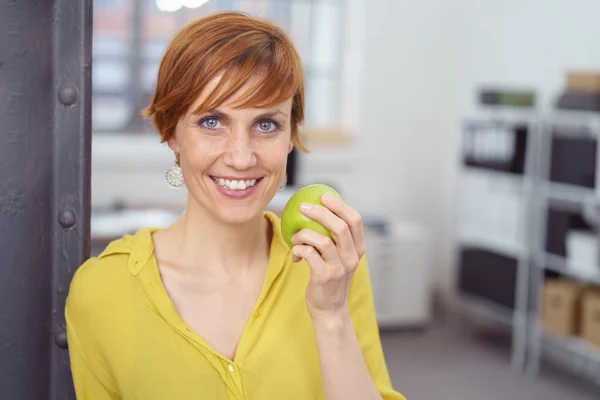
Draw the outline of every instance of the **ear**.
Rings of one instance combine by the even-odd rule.
[[[290,140],[288,148],[288,154],[290,154],[294,148],[294,144],[292,140]]]
[[[179,153],[179,146],[178,146],[175,134],[174,134],[172,135],[171,135],[167,142],[170,149],[175,153]]]

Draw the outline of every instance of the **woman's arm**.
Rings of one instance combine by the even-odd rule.
[[[77,400],[117,400],[121,399],[115,383],[102,360],[97,346],[95,325],[91,320],[91,316],[97,316],[99,308],[89,300],[97,283],[89,277],[85,277],[85,270],[95,263],[95,259],[91,259],[78,269],[71,283],[65,309],[66,326],[71,370]]]
[[[324,394],[326,399],[331,400],[368,400],[382,399],[367,369],[352,322],[349,311],[342,315],[329,319],[313,319],[313,323],[319,355]]]
[[[72,326],[68,324],[68,335],[69,353],[72,376],[77,400],[119,400],[120,397],[113,388],[107,373],[99,366],[97,361],[86,356],[85,349],[80,342]]]
[[[368,273],[364,259],[364,240],[363,229],[360,215],[341,201],[324,195],[322,205],[304,205],[301,209],[306,216],[323,224],[331,231],[334,240],[317,232],[306,229],[300,231],[292,239],[294,246],[292,250],[294,261],[305,260],[312,270],[306,294],[307,307],[312,319],[319,355],[324,394],[327,400],[373,400],[377,399],[400,400],[405,398],[392,390],[380,343]]]

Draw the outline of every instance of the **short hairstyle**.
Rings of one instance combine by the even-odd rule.
[[[283,30],[267,21],[251,17],[244,13],[228,11],[214,13],[190,22],[177,33],[166,49],[160,63],[155,92],[150,105],[143,110],[142,115],[150,119],[161,136],[163,143],[173,135],[179,119],[184,116],[210,80],[219,74],[223,76],[218,85],[194,112],[199,114],[213,109],[222,104],[245,84],[249,78],[258,73],[261,78],[242,97],[234,107],[238,108],[269,107],[292,98],[291,121],[291,138],[296,148],[306,152],[299,135],[299,126],[304,122],[304,74],[300,57],[292,42]]]

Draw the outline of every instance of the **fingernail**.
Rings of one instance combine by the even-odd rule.
[[[328,194],[324,194],[322,197],[323,200],[328,201],[333,200],[333,197],[332,196]]]
[[[313,206],[313,204],[309,203],[302,203],[300,207],[302,209],[307,210],[312,208]]]

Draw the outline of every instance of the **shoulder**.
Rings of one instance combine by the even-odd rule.
[[[128,292],[127,288],[131,286],[131,281],[135,276],[135,268],[140,258],[149,257],[152,253],[151,228],[139,230],[135,235],[126,235],[110,243],[99,256],[89,258],[76,271],[70,284],[67,300],[67,309],[72,312],[80,311],[85,312],[92,310],[97,311],[117,305],[116,303],[124,301]]]

